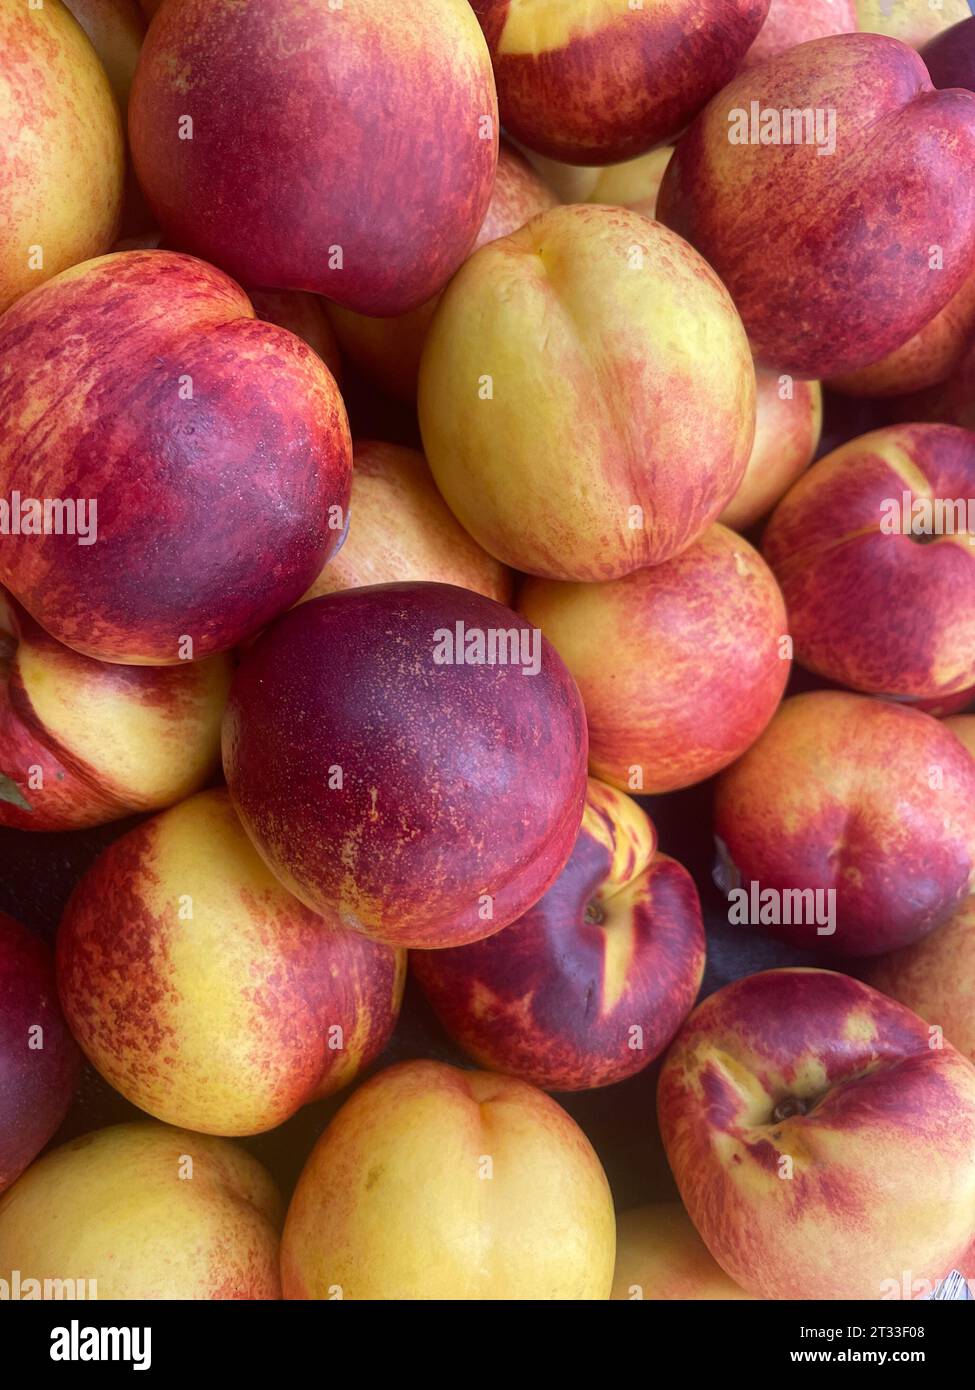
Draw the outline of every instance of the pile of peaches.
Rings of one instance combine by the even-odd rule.
[[[975,1280],[975,407],[975,20],[966,0],[8,0],[0,0],[0,816],[8,865],[37,837],[122,823],[72,888],[53,948],[12,916],[0,916],[0,1290],[92,1280],[101,1299],[873,1299],[923,1296],[954,1270]],[[729,932],[779,940],[814,963],[746,973],[699,1000],[709,943],[700,900],[715,887],[660,850],[652,813],[702,784]],[[621,1084],[650,1068],[658,1105],[622,1107],[627,1135],[658,1129],[680,1199],[619,1211],[595,1147],[557,1097]],[[289,1194],[242,1143],[345,1090]],[[418,1056],[385,1066],[408,970],[466,1067]],[[57,1140],[86,1065],[145,1118]]]

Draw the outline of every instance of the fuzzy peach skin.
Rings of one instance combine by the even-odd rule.
[[[741,65],[743,69],[775,57],[786,50],[804,42],[841,33],[857,32],[858,26],[855,0],[771,0],[768,16]]]
[[[928,0],[855,0],[859,25],[862,31],[890,36],[918,48],[943,31],[972,15],[968,0],[936,0],[934,5]]]
[[[851,441],[816,463],[781,500],[764,533],[762,550],[783,589],[797,660],[815,673],[862,692],[908,698],[946,698],[975,684],[975,530],[969,532],[965,505],[975,494],[975,434],[949,426],[919,424],[887,428]],[[961,517],[952,513],[952,525],[961,524],[954,534],[916,535],[904,531],[903,510],[917,500],[962,500]]]
[[[446,290],[427,338],[421,368],[418,414],[428,462],[447,503],[476,540],[499,560],[527,573],[563,580],[615,579],[645,564],[660,564],[692,543],[730,500],[744,473],[755,431],[754,370],[742,326],[726,290],[692,248],[658,224],[624,208],[574,205],[547,212],[515,234],[484,247],[467,262]]]
[[[337,383],[341,384],[341,358],[338,344],[325,309],[326,301],[320,296],[299,291],[283,291],[249,288],[247,293],[258,319],[286,329],[304,340],[325,363]]]
[[[306,599],[361,586],[412,580],[453,584],[507,604],[512,600],[513,574],[480,548],[452,515],[438,492],[423,455],[414,450],[383,442],[361,441],[355,443],[349,532],[340,549],[305,595]]]
[[[9,1282],[15,1269],[22,1279],[95,1280],[96,1291],[87,1295],[103,1300],[263,1300],[280,1298],[278,1242],[282,1202],[270,1175],[254,1157],[227,1141],[150,1122],[120,1124],[76,1138],[38,1160],[0,1201],[0,1277]]]
[[[611,1298],[615,1300],[741,1301],[753,1298],[727,1276],[708,1251],[682,1205],[674,1201],[654,1203],[622,1213],[617,1219],[617,1246],[616,1267]]]
[[[913,942],[949,919],[975,886],[975,763],[952,732],[933,717],[902,705],[837,691],[818,691],[786,699],[768,729],[739,762],[722,775],[716,788],[715,831],[744,887],[757,880],[761,890],[835,890],[835,934],[819,934],[817,927],[803,923],[762,928],[799,946],[852,955],[877,955]]]
[[[72,1103],[80,1069],[81,1056],[58,1005],[53,956],[47,943],[0,911],[0,1194],[9,1187],[55,1134]]]
[[[819,382],[802,380],[760,369],[756,373],[757,392],[755,438],[744,476],[735,494],[718,519],[722,524],[736,530],[745,530],[766,515],[813,460],[821,437],[823,417],[822,390]]]
[[[975,898],[969,896],[948,922],[915,944],[881,957],[870,965],[866,978],[871,985],[905,1005],[931,1024],[942,1029],[946,1039],[975,1062],[975,1011],[971,1005],[975,994]]]
[[[962,360],[975,332],[975,274],[972,274],[943,309],[911,339],[878,362],[852,373],[831,379],[827,384],[831,389],[857,396],[894,396],[925,389],[948,378]]]
[[[411,582],[352,589],[305,602],[279,618],[246,654],[234,678],[223,729],[224,767],[233,801],[257,849],[284,886],[313,909],[387,944],[427,948],[461,945],[491,934],[522,915],[550,887],[572,852],[583,813],[587,748],[585,715],[576,685],[557,653],[513,611],[480,595],[450,585]],[[493,632],[495,664],[489,664],[487,642]]]
[[[705,1000],[684,1025],[666,1058],[658,1087],[658,1115],[667,1157],[689,1215],[711,1253],[731,1278],[757,1297],[772,1299],[879,1299],[887,1283],[907,1270],[921,1278],[940,1279],[971,1243],[975,1190],[975,1066],[952,1047],[932,1048],[928,1025],[907,1009],[853,978],[827,971],[787,968],[741,978]]]
[[[0,590],[0,825],[39,831],[78,829],[174,804],[203,785],[219,765],[221,723],[231,678],[231,660],[225,655],[175,667],[129,667],[97,661],[58,643]]]
[[[334,303],[328,310],[330,320],[344,352],[354,363],[389,394],[410,403],[416,400],[419,368],[425,337],[439,301],[439,293],[409,313],[390,318],[370,318]],[[504,140],[500,147],[495,181],[488,210],[471,250],[516,231],[534,216],[556,205],[557,198],[523,156]]]
[[[107,251],[115,239],[121,215],[124,172],[122,126],[109,81],[86,35],[60,0],[46,0],[42,9],[8,0],[0,7],[0,185],[3,189],[3,215],[0,224],[0,313],[25,293],[67,267]]]
[[[305,1104],[342,1088],[379,1055],[392,1033],[400,1007],[406,956],[341,928],[305,908],[280,885],[256,854],[222,789],[201,793],[112,843],[82,879],[66,907],[57,942],[59,994],[73,1032],[94,1067],[129,1100],[158,1119],[202,1132],[226,1135],[254,1134],[280,1125]]]
[[[626,794],[590,778],[581,830],[566,866],[546,895],[517,921],[490,938],[458,949],[412,952],[411,969],[448,1033],[483,1067],[510,1074],[549,1090],[570,1091],[611,1084],[639,1072],[664,1049],[695,1002],[703,974],[705,947],[700,901],[691,876],[677,861],[656,852],[656,830],[645,812]]]
[[[0,497],[82,499],[97,506],[97,538],[89,545],[73,534],[5,534],[0,545],[0,580],[54,637],[90,657],[131,664],[164,665],[221,652],[244,641],[305,592],[339,542],[350,488],[351,446],[344,407],[331,373],[303,341],[257,318],[244,292],[220,271],[188,256],[162,251],[129,251],[90,261],[63,273],[19,302],[0,321]]]
[[[146,21],[136,0],[64,0],[67,6],[89,38],[107,75],[121,112],[126,112],[133,78],[146,27]]]
[[[775,580],[759,554],[742,537],[716,525],[677,558],[602,584],[573,584],[527,579],[519,595],[519,610],[541,629],[565,662],[580,687],[588,718],[591,773],[623,790],[651,793],[666,792],[704,780],[741,755],[765,728],[781,698],[790,670],[785,609]]]
[[[610,164],[633,158],[680,131],[701,106],[732,77],[768,14],[769,0],[658,0],[638,7],[615,0],[470,0],[488,41],[497,84],[501,118],[506,131],[530,148],[553,159],[581,165]]]
[[[869,34],[841,34],[800,45],[739,75],[712,101],[679,142],[659,192],[658,217],[697,247],[731,291],[761,365],[811,378],[835,377],[871,364],[905,343],[937,314],[960,289],[975,263],[975,185],[969,175],[975,159],[975,93],[956,91],[935,93],[918,53],[895,40]],[[822,141],[791,144],[732,143],[740,113],[751,119],[753,101],[760,110],[819,110]],[[828,111],[835,112],[835,151],[829,148]],[[932,246],[940,247],[938,268],[931,267]]]
[[[587,1138],[565,1111],[544,1093],[512,1077],[411,1060],[385,1070],[361,1087],[330,1122],[303,1169],[288,1211],[282,1243],[281,1267],[284,1297],[292,1299],[411,1300],[606,1300],[612,1283],[616,1233],[612,1199],[603,1169]]]
[[[497,158],[498,112],[489,56],[468,0],[424,0],[422,7],[391,0],[335,5],[328,0],[170,0],[153,21],[142,51],[129,108],[129,132],[136,169],[152,211],[172,242],[221,266],[245,284],[319,292],[363,314],[395,315],[417,307],[440,289],[467,254],[487,211]],[[187,116],[193,120],[192,139],[178,133]]]

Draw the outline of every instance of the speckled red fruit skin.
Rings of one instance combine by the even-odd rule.
[[[5,914],[0,913],[0,1193],[10,1186],[57,1130],[71,1103],[80,1068],[80,1053],[64,1021],[58,1001],[52,953],[44,942]],[[44,1045],[30,1047],[32,1037]],[[37,1025],[43,1033],[29,1032]]]
[[[441,289],[466,256],[488,208],[497,158],[499,122],[489,54],[472,12],[463,0],[344,0],[173,0],[155,18],[140,56],[129,108],[129,131],[135,167],[151,208],[172,243],[223,266],[244,284],[319,292],[361,313],[390,316],[415,307]],[[181,121],[192,118],[192,138],[180,138]]]
[[[513,665],[437,665],[433,659],[437,631],[462,622],[470,629],[531,629],[510,610],[480,595],[448,585],[404,583],[351,590],[307,602],[278,619],[245,656],[232,688],[223,730],[224,766],[233,802],[256,847],[283,884],[315,910],[336,912],[343,924],[392,945],[433,947],[462,944],[497,932],[540,898],[561,870],[572,849],[583,814],[588,747],[583,706],[574,682],[554,650],[543,641],[540,672],[529,676]]]
[[[151,665],[177,664],[189,654],[183,637],[192,638],[194,660],[230,648],[252,636],[306,591],[340,541],[339,515],[347,505],[351,483],[351,445],[344,406],[331,374],[306,342],[257,318],[243,290],[222,272],[188,255],[137,249],[84,262],[26,295],[0,319],[0,496],[97,502],[97,539],[83,546],[73,534],[0,536],[0,580],[49,633],[78,652],[107,661]]]

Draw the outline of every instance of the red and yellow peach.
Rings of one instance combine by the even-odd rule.
[[[250,844],[223,790],[198,795],[133,830],[106,849],[74,890],[58,932],[58,989],[74,1035],[98,1071],[128,1099],[158,1119],[208,1134],[250,1135],[279,1125],[303,1105],[344,1087],[381,1052],[396,1025],[406,958],[310,912],[277,883]]]
[[[0,185],[3,189],[3,223],[0,232],[0,311],[65,268],[106,252],[116,238],[122,207],[124,156],[121,122],[109,82],[89,40],[61,0],[47,0],[43,7],[6,3],[0,13]]]
[[[826,970],[787,969],[763,972],[735,981],[704,1001],[685,1024],[665,1060],[658,1091],[658,1114],[669,1161],[688,1213],[719,1265],[746,1291],[765,1299],[879,1299],[888,1283],[906,1271],[936,1282],[971,1244],[975,1185],[975,1066],[949,1045],[933,1049],[927,1023],[861,982]]]
[[[786,699],[765,733],[717,783],[714,829],[741,883],[781,893],[835,893],[834,932],[805,920],[764,924],[764,929],[801,947],[855,955],[877,955],[909,944],[946,922],[975,887],[975,762],[950,729],[931,716],[901,705],[838,691],[817,691]]]
[[[426,454],[438,485],[452,511],[486,550],[511,567],[554,580],[610,580],[671,557],[690,545],[722,511],[741,481],[752,445],[755,425],[754,371],[742,325],[725,289],[693,249],[658,224],[630,210],[577,204],[553,209],[511,236],[484,246],[464,265],[445,292],[426,340],[420,375],[419,414]]]
[[[765,531],[762,550],[782,588],[798,662],[823,677],[864,692],[908,699],[945,699],[975,684],[975,530],[969,532],[968,498],[975,498],[975,434],[954,427],[922,424],[881,429],[851,441],[816,463],[781,500]]]
[[[776,582],[762,558],[744,539],[723,527],[714,525],[694,544],[673,559],[605,583],[575,584],[526,579],[519,596],[519,610],[551,640],[579,685],[588,718],[591,770],[594,776],[624,790],[652,793],[669,791],[704,780],[740,756],[767,726],[784,691],[790,668],[785,609]]]
[[[814,459],[819,443],[823,421],[822,392],[819,382],[802,380],[760,369],[756,373],[756,426],[754,443],[741,484],[719,518],[721,524],[742,532],[765,516]]]
[[[622,1213],[617,1220],[617,1253],[612,1300],[717,1301],[744,1301],[752,1298],[724,1272],[710,1253],[681,1204],[674,1201],[654,1203]]]
[[[921,57],[901,43],[872,34],[840,34],[795,47],[738,75],[716,96],[679,141],[659,192],[658,216],[697,248],[729,288],[761,365],[816,379],[842,375],[877,362],[916,334],[958,293],[975,263],[975,186],[968,176],[975,159],[975,93],[933,90]]]
[[[83,828],[173,804],[203,786],[219,764],[221,723],[231,678],[231,658],[220,656],[175,667],[133,667],[96,661],[56,642],[28,614],[0,591],[0,825],[43,831]]]
[[[449,511],[437,489],[423,455],[414,450],[375,441],[358,441],[354,446],[349,535],[306,594],[306,599],[355,587],[412,580],[452,584],[504,603],[511,603],[514,578],[506,568],[480,548]]]
[[[368,7],[330,4],[328,0],[182,0],[161,10],[149,27],[130,101],[129,130],[137,173],[154,215],[172,243],[219,265],[244,284],[318,292],[364,314],[393,315],[412,309],[437,292],[464,259],[487,212],[499,144],[497,103],[487,47],[467,0],[428,0],[419,11],[396,0],[372,0]]]
[[[657,0],[651,5],[629,5],[613,0],[547,0],[526,4],[518,0],[471,0],[490,47],[498,90],[501,118],[506,130],[529,148],[554,159],[582,165],[610,164],[633,158],[680,131],[705,102],[732,77],[768,14],[769,0]]]
[[[22,300],[0,319],[0,497],[32,499],[31,529],[5,535],[0,550],[0,580],[54,637],[87,656],[130,664],[165,665],[226,650],[251,636],[307,590],[340,540],[350,485],[351,451],[345,410],[333,379],[321,360],[298,337],[258,320],[242,290],[218,270],[188,256],[162,251],[131,251],[96,259],[63,273]],[[38,518],[42,503],[84,508],[88,535],[70,534],[59,511],[60,532]]]

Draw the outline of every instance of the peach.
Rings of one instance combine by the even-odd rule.
[[[975,264],[975,185],[968,175],[975,160],[975,93],[934,91],[919,55],[898,41],[871,34],[841,34],[799,45],[738,75],[716,96],[679,141],[660,190],[657,215],[701,252],[730,290],[760,363],[775,370],[818,379],[842,375],[874,363],[908,341],[958,293]]]
[[[482,550],[452,515],[438,492],[423,456],[415,450],[381,442],[361,441],[355,443],[349,533],[336,556],[327,564],[306,595],[305,599],[360,586],[411,580],[453,584],[504,603],[511,602],[513,583],[512,573]]]
[[[257,320],[244,292],[221,272],[188,256],[162,251],[131,251],[95,259],[63,273],[19,302],[0,321],[0,495],[9,513],[0,551],[0,580],[54,637],[87,656],[129,664],[166,665],[223,651],[246,640],[307,590],[336,546],[344,526],[350,483],[351,451],[345,410],[333,379],[321,360],[296,336]]]
[[[219,765],[220,729],[231,676],[230,657],[220,656],[175,667],[130,667],[96,661],[56,642],[0,589],[0,825],[43,831],[76,829],[171,805],[203,786]]]
[[[907,0],[855,0],[859,26],[862,31],[887,35],[918,48],[960,21],[971,16],[968,0]]]
[[[763,551],[783,590],[798,662],[823,677],[864,692],[908,699],[944,699],[975,685],[975,515],[969,533],[968,498],[975,497],[975,435],[953,427],[921,424],[887,428],[857,438],[816,463],[791,489],[774,512],[763,537]]]
[[[835,932],[806,922],[754,923],[797,946],[856,955],[876,955],[911,943],[948,920],[975,886],[975,763],[952,732],[933,717],[905,706],[838,691],[816,691],[787,699],[761,738],[717,783],[714,830],[729,860],[732,875],[747,888],[805,895],[835,893]]]
[[[58,1005],[53,957],[46,943],[0,911],[0,1194],[11,1185],[57,1131],[72,1102],[80,1068],[80,1054]]]
[[[439,293],[408,313],[392,318],[371,318],[336,304],[329,307],[329,318],[340,343],[350,360],[388,393],[397,398],[412,403],[416,399],[419,367],[425,338],[439,301]],[[507,142],[502,142],[490,204],[471,251],[498,238],[516,231],[534,216],[554,206],[558,200],[520,153]]]
[[[528,147],[554,159],[581,165],[610,164],[633,158],[680,131],[701,106],[732,77],[767,16],[770,0],[657,0],[651,5],[630,5],[609,0],[471,0],[490,47],[498,91],[501,118],[506,130]]]
[[[278,884],[250,844],[223,790],[207,791],[144,823],[110,846],[82,878],[66,907],[57,942],[59,992],[72,1031],[96,1069],[129,1100],[158,1119],[198,1131],[226,1135],[252,1134],[278,1126],[305,1104],[344,1087],[382,1051],[396,1024],[405,972],[405,957],[311,913]]]
[[[746,68],[775,57],[798,44],[840,33],[856,32],[858,28],[855,0],[771,0],[768,16],[740,67]]]
[[[398,0],[371,0],[367,7],[320,0],[181,0],[160,10],[147,34],[131,95],[129,129],[136,171],[157,221],[173,244],[218,264],[244,284],[317,292],[361,313],[392,316],[417,307],[440,289],[464,258],[487,211],[497,158],[498,124],[496,97],[486,45],[467,0],[427,0],[419,10]]]
[[[723,527],[714,526],[695,544],[668,562],[605,583],[571,584],[532,579],[525,581],[519,599],[520,612],[552,642],[578,683],[588,717],[591,772],[597,777],[627,791],[664,792],[702,781],[741,755],[764,730],[783,694],[790,667],[785,608],[773,576],[759,554],[744,539]]]
[[[282,1245],[283,1295],[291,1299],[416,1300],[605,1300],[610,1295],[616,1230],[611,1194],[599,1160],[584,1134],[554,1100],[535,1088],[511,1077],[458,1069],[429,1061],[411,1061],[389,1068],[361,1087],[332,1120],[302,1171],[288,1211]]]
[[[819,382],[801,380],[760,369],[756,373],[756,426],[754,443],[741,484],[719,518],[721,524],[742,532],[765,516],[814,459],[820,440],[823,420],[822,391]]]
[[[309,907],[384,943],[422,948],[464,944],[491,934],[522,915],[551,885],[571,853],[583,812],[587,746],[584,711],[576,685],[555,651],[514,612],[480,595],[449,585],[410,582],[353,589],[305,602],[279,618],[246,654],[234,680],[223,728],[224,766],[234,804],[259,852],[282,883]]]
[[[971,1244],[975,1189],[975,1066],[948,1044],[934,1049],[926,1022],[860,981],[825,970],[789,969],[762,972],[736,981],[705,1000],[686,1022],[666,1058],[658,1088],[658,1113],[667,1155],[687,1211],[713,1256],[732,1279],[753,1295],[769,1299],[877,1299],[904,1270],[937,1281]]]
[[[0,182],[4,190],[3,224],[0,230],[0,312],[30,290],[66,268],[107,251],[116,238],[122,207],[124,156],[121,124],[108,79],[89,41],[61,0],[46,0],[42,8],[6,3],[0,13]]]
[[[582,826],[567,865],[545,896],[517,921],[490,938],[461,948],[412,952],[411,969],[448,1033],[483,1067],[513,1075],[549,1090],[577,1090],[612,1084],[640,1071],[665,1048],[697,997],[704,969],[704,935],[699,898],[691,876],[677,861],[656,852],[656,831],[644,811],[625,794],[590,778]]]
[[[104,1300],[261,1300],[281,1298],[277,1256],[282,1202],[269,1174],[255,1158],[227,1141],[150,1122],[120,1124],[75,1139],[39,1159],[0,1200],[0,1278],[9,1283],[17,1270],[19,1280],[54,1281],[49,1297],[80,1297]],[[85,1280],[85,1290],[79,1293],[77,1280]]]
[[[654,1203],[622,1213],[617,1220],[617,1253],[612,1300],[742,1301],[753,1298],[727,1276],[711,1255],[681,1204],[673,1201]]]
[[[553,209],[511,236],[484,246],[466,263],[445,292],[426,341],[420,375],[419,416],[426,453],[438,486],[457,517],[486,550],[514,568],[552,580],[610,580],[677,554],[697,539],[730,500],[743,476],[755,433],[754,372],[741,322],[725,289],[694,250],[660,225],[629,210],[579,205]]]

